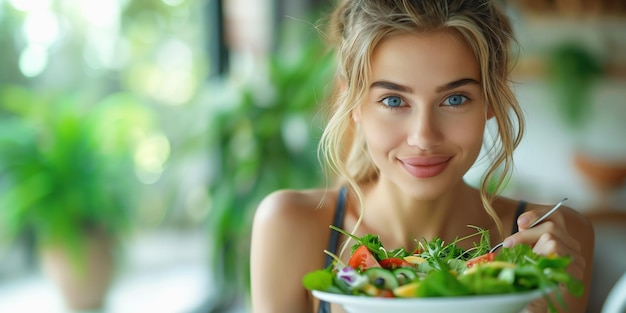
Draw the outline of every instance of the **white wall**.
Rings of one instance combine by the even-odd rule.
[[[573,165],[573,151],[580,146],[586,154],[626,165],[626,17],[590,17],[574,19],[567,19],[554,16],[522,16],[512,14],[521,52],[518,67],[521,75],[515,78],[514,90],[526,115],[526,134],[515,154],[516,170],[505,194],[515,197],[546,204],[556,203],[565,196],[569,198],[567,205],[582,211],[591,210],[598,207],[600,198],[588,182]],[[593,110],[589,113],[587,129],[580,133],[572,133],[563,125],[552,91],[545,80],[541,60],[551,48],[560,43],[575,41],[589,48],[591,52],[609,65],[607,77],[597,84],[591,97]],[[602,197],[603,205],[626,210],[626,184],[607,197]],[[476,183],[484,170],[486,164],[478,164],[466,177],[469,182]]]
[[[584,153],[596,157],[626,163],[626,141],[623,137],[626,133],[626,80],[621,81],[606,81],[597,88],[592,97],[593,108],[588,116],[589,120],[588,128],[582,133],[577,134],[564,127],[552,98],[552,94],[546,84],[539,81],[530,81],[520,84],[516,89],[516,93],[526,115],[527,121],[526,136],[515,153],[516,171],[511,192],[523,197],[532,198],[542,202],[554,202],[563,197],[569,197],[568,205],[583,210],[593,209],[599,199],[591,185],[575,167],[573,161],[573,153],[581,142]],[[608,200],[613,207],[626,208],[626,186],[623,186]]]

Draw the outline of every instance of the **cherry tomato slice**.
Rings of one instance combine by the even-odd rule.
[[[495,253],[487,253],[480,256],[471,259],[467,261],[466,262],[466,266],[469,268],[477,264],[485,263],[494,261]]]
[[[379,262],[381,266],[382,267],[388,269],[395,269],[401,267],[415,267],[413,264],[401,258],[386,258],[388,259],[384,259]]]
[[[350,259],[348,263],[350,267],[362,271],[369,268],[376,267],[381,267],[381,266],[374,256],[365,245],[361,245],[355,250]]]

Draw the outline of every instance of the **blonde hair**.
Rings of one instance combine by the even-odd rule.
[[[499,232],[503,236],[502,222],[492,206],[493,199],[513,169],[513,152],[521,140],[524,125],[522,112],[509,86],[509,53],[513,38],[512,29],[507,17],[489,0],[346,0],[337,7],[331,16],[329,37],[337,52],[337,67],[335,88],[328,110],[329,117],[319,145],[320,158],[325,162],[327,169],[335,175],[338,184],[350,186],[359,200],[361,211],[363,197],[360,186],[378,178],[379,173],[367,153],[364,139],[356,133],[351,114],[365,93],[369,83],[370,61],[373,50],[382,39],[395,34],[444,30],[456,30],[473,50],[480,67],[484,98],[488,108],[494,115],[498,131],[498,139],[488,151],[494,156],[480,184],[480,194],[484,208],[495,222]],[[488,184],[495,179],[495,192],[489,192]],[[356,226],[361,222],[362,210]]]

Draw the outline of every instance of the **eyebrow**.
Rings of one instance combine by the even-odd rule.
[[[441,92],[450,90],[463,86],[471,84],[481,85],[480,84],[477,80],[470,78],[464,78],[446,84],[442,86],[437,87],[436,90],[437,92]]]
[[[376,81],[370,85],[370,89],[378,87],[378,88],[382,88],[390,90],[395,91],[406,93],[412,93],[412,89],[410,87],[397,84],[392,82],[386,81]]]
[[[382,88],[390,90],[395,91],[406,93],[412,93],[412,89],[410,87],[398,84],[388,81],[376,81],[370,85],[370,88]],[[470,78],[464,78],[454,81],[450,82],[444,85],[440,86],[436,88],[436,92],[442,92],[454,89],[465,85],[472,84],[481,85],[477,80]]]

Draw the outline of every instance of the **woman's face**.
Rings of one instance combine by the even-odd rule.
[[[393,182],[403,190],[422,200],[433,199],[462,181],[463,176],[472,165],[480,152],[485,125],[488,115],[483,98],[479,66],[470,48],[455,33],[437,32],[398,35],[385,39],[374,50],[371,62],[370,84],[365,97],[353,113],[353,118],[363,132],[371,158],[380,170],[380,180]]]

